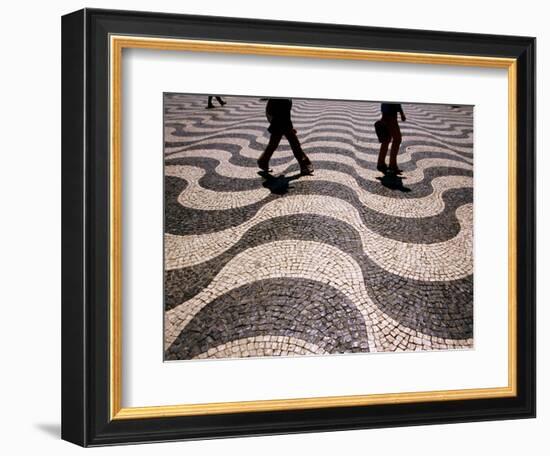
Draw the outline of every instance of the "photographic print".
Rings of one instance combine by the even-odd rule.
[[[164,357],[165,361],[200,359],[473,349],[473,106],[379,101],[362,101],[164,93]]]

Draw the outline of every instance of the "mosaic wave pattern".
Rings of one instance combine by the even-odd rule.
[[[269,142],[264,100],[244,97],[226,97],[227,105],[206,110],[206,96],[165,94],[164,104],[165,164],[165,360],[171,360],[428,350],[471,349],[473,345],[473,108],[461,106],[402,104],[408,120],[401,123],[403,139],[398,160],[402,176],[384,176],[375,169],[379,145],[372,126],[380,116],[378,103],[293,99],[293,121],[303,148],[316,169],[313,176],[302,176],[284,137],[271,162],[271,176],[259,176],[256,160]]]

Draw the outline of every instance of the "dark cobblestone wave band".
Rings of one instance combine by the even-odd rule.
[[[455,212],[457,208],[472,201],[473,192],[471,188],[466,187],[449,190],[443,193],[444,211],[432,217],[412,218],[393,217],[365,207],[359,201],[356,193],[347,187],[336,183],[316,182],[303,183],[298,179],[288,182],[281,178],[280,183],[275,182],[273,186],[280,185],[282,194],[272,193],[260,202],[239,208],[223,210],[204,210],[189,208],[179,204],[177,198],[187,185],[183,179],[167,176],[165,180],[165,232],[177,235],[185,235],[211,233],[239,225],[252,217],[266,204],[284,196],[288,185],[293,194],[336,196],[354,206],[360,215],[364,224],[369,228],[386,237],[406,242],[423,243],[442,242],[456,236],[460,227]],[[210,189],[210,180],[215,181],[215,178],[200,182]]]
[[[247,115],[240,118],[230,117],[230,121],[221,116],[215,118],[205,115],[200,116],[187,118],[184,124],[173,122],[166,123],[166,128],[172,128],[171,135],[180,136],[184,139],[189,139],[216,131],[227,131],[231,129],[262,129],[262,124],[256,117]],[[333,113],[325,112],[322,120],[312,115],[305,116],[293,115],[293,122],[296,127],[303,127],[304,132],[308,133],[316,128],[330,126],[337,127],[341,131],[352,130],[358,137],[369,138],[374,137],[368,127],[380,117],[379,113],[372,114],[368,117],[364,116],[356,118],[348,114]],[[403,131],[412,136],[421,134],[425,136],[446,139],[450,141],[464,139],[468,143],[472,142],[471,128],[460,124],[447,123],[442,125],[436,131],[430,126],[414,125],[403,127]]]
[[[473,108],[462,106],[403,104],[408,121],[401,123],[403,141],[398,159],[403,175],[389,178],[374,169],[379,146],[372,125],[379,117],[379,103],[293,99],[293,121],[303,148],[315,165],[314,177],[301,177],[288,145],[284,139],[270,162],[274,174],[268,179],[257,174],[256,161],[268,142],[264,99],[226,96],[227,105],[206,111],[206,96],[165,94],[165,356],[167,360],[417,350],[462,349],[473,347],[473,269],[472,246]]]
[[[259,144],[248,135],[229,134],[222,137],[213,138],[206,143],[172,152],[166,155],[165,160],[174,160],[188,157],[195,158],[199,156],[196,152],[213,151],[225,151],[232,155],[229,162],[238,166],[257,168],[254,156],[261,154],[265,148],[265,144]],[[356,151],[350,150],[351,141],[340,141],[336,147],[333,141],[329,143],[330,137],[321,136],[314,146],[303,145],[303,149],[308,153],[333,153],[333,161],[345,156],[350,161],[354,161],[356,166],[371,169],[373,164],[376,160],[378,152],[358,146],[352,146]],[[400,165],[412,170],[418,161],[428,158],[438,158],[456,162],[460,165],[472,165],[472,158],[460,153],[435,147],[430,148],[423,144],[413,144],[409,141],[404,142]],[[290,147],[285,144],[281,144],[277,152],[283,152],[282,156],[274,156],[271,161],[273,166],[292,163],[293,159],[290,153]],[[247,151],[243,153],[241,144],[234,144],[239,142],[247,142]],[[233,143],[228,143],[229,137]]]
[[[374,195],[389,196],[398,199],[417,199],[433,193],[432,181],[437,177],[451,176],[473,176],[471,169],[460,168],[460,163],[449,163],[450,166],[441,167],[437,166],[425,168],[423,171],[424,177],[420,182],[408,183],[407,174],[402,177],[402,183],[409,190],[397,192],[393,189],[380,184],[378,179],[370,180],[361,175],[359,166],[353,167],[347,164],[323,160],[319,160],[316,169],[323,170],[332,170],[344,173],[354,178],[359,188]],[[244,177],[239,179],[231,178],[222,175],[216,171],[219,161],[207,158],[193,157],[167,160],[166,164],[170,166],[185,165],[199,167],[207,172],[197,181],[201,187],[218,192],[233,192],[257,189],[265,186],[265,182],[257,177],[257,168],[252,168],[249,163],[245,165],[237,158],[230,161],[233,165],[251,168],[251,174],[256,177],[248,179]],[[294,161],[289,163],[284,163],[286,174],[291,175],[299,171],[299,165]],[[415,163],[406,163],[401,167],[404,172],[413,171],[417,168]],[[369,164],[365,164],[362,168],[367,168]],[[311,154],[313,160],[316,154]],[[273,166],[278,166],[274,160]],[[300,183],[296,178],[295,184]]]
[[[196,118],[222,119],[230,115],[232,119],[257,116],[259,110],[264,108],[264,102],[257,99],[251,99],[247,102],[227,107],[223,110],[213,112],[206,115],[200,111],[204,106],[199,101],[190,103],[185,101],[165,102],[165,117],[168,122],[173,117],[179,120],[186,120]],[[417,125],[440,127],[449,124],[453,126],[464,126],[471,129],[473,112],[463,107],[450,108],[446,105],[439,106],[433,105],[428,105],[429,113],[423,105],[405,104],[407,111],[415,113],[415,120]],[[351,102],[331,102],[329,108],[326,101],[321,101],[316,104],[309,104],[305,99],[293,107],[293,115],[298,116],[310,114],[317,116],[326,113],[341,113],[353,118],[379,114],[379,104],[371,103],[366,106],[364,102],[355,103]],[[181,119],[181,113],[186,114],[185,119]]]
[[[313,281],[302,279],[271,279],[256,282],[241,287],[218,298],[200,311],[167,350],[167,359],[189,359],[214,347],[232,340],[252,337],[266,334],[293,337],[310,342],[328,353],[369,352],[368,338],[362,318],[352,302],[344,295],[333,288]]]
[[[202,145],[219,137],[237,135],[247,138],[255,147],[264,148],[268,140],[268,136],[264,134],[265,130],[261,123],[250,123],[245,120],[241,126],[226,126],[214,129],[209,128],[191,127],[195,130],[189,131],[190,126],[169,127],[165,130],[165,145],[169,153],[196,145]],[[371,132],[367,133],[350,128],[354,124],[348,123],[342,123],[335,119],[331,121],[308,123],[308,127],[303,129],[303,144],[306,148],[316,137],[331,130],[333,131],[332,140],[345,142],[351,136],[356,137],[355,142],[351,143],[357,150],[375,153],[377,139]],[[403,132],[409,135],[403,146],[416,145],[446,146],[449,150],[468,155],[473,142],[468,134],[455,135],[450,138],[445,135],[426,134],[424,130],[411,130],[403,128]],[[365,125],[373,125],[377,118],[372,118]],[[294,127],[299,128],[299,122]]]
[[[256,110],[242,115],[230,108],[226,108],[218,113],[213,114],[201,112],[189,115],[183,119],[178,115],[166,117],[165,127],[179,131],[182,137],[191,138],[201,132],[206,133],[218,130],[225,131],[230,128],[238,129],[247,127],[252,129],[260,127],[263,119],[257,115],[262,111],[263,103],[258,103]],[[294,108],[293,113],[293,122],[306,132],[314,126],[326,124],[334,124],[344,128],[351,128],[358,134],[362,136],[371,136],[370,125],[381,116],[377,111],[356,115],[349,111],[340,111],[328,110],[307,114],[302,114]],[[415,116],[416,122],[404,126],[404,130],[409,134],[424,133],[426,137],[437,136],[450,139],[461,138],[464,134],[471,139],[471,119],[458,122],[450,118],[444,119],[440,118],[434,121],[422,121],[416,114],[410,114]]]

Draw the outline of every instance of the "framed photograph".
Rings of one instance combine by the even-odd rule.
[[[535,417],[535,38],[86,9],[62,17],[62,209],[62,438],[83,446]]]

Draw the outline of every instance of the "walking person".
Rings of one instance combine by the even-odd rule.
[[[402,122],[406,121],[406,117],[403,111],[401,104],[395,103],[382,103],[381,108],[382,116],[380,121],[375,124],[377,134],[381,143],[377,165],[378,170],[385,173],[389,172],[400,175],[401,171],[397,165],[397,157],[402,139],[402,137],[397,117],[398,112]],[[390,142],[392,143],[390,153],[389,166],[387,166],[385,161]],[[382,126],[385,131],[380,132]]]
[[[313,173],[313,167],[310,160],[303,151],[295,130],[292,123],[291,119],[292,99],[271,98],[267,100],[266,109],[266,115],[270,123],[268,130],[271,134],[269,142],[266,148],[257,161],[259,168],[265,172],[269,172],[269,161],[273,153],[277,148],[283,136],[285,136],[289,143],[293,153],[300,166],[301,175],[309,175]]]
[[[211,109],[215,107],[213,104],[213,100],[214,96],[208,96],[208,103],[206,108],[209,109]],[[220,105],[221,106],[223,106],[227,103],[219,96],[215,96],[216,99]]]

